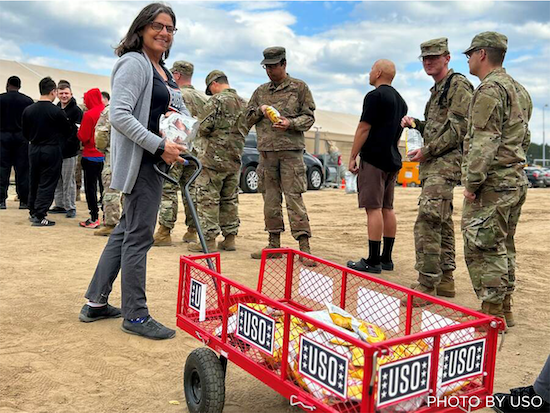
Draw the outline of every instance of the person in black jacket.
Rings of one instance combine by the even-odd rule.
[[[33,226],[51,226],[56,224],[46,218],[47,212],[53,201],[55,189],[60,176],[63,158],[62,150],[72,131],[71,125],[64,111],[52,103],[56,97],[57,86],[49,76],[39,82],[40,97],[39,101],[29,106],[23,111],[22,120],[22,128],[23,136],[30,142],[29,153],[30,175],[29,207],[30,211],[30,219]]]
[[[9,181],[12,165],[15,170],[16,190],[20,203],[19,209],[27,209],[29,189],[29,167],[28,154],[29,146],[27,141],[23,137],[21,130],[21,120],[22,114],[25,108],[33,104],[33,100],[29,97],[19,92],[21,85],[20,77],[12,76],[7,80],[6,91],[8,92],[0,94],[0,209],[6,209],[6,202],[8,191]]]
[[[83,112],[78,106],[73,96],[70,84],[67,80],[60,80],[58,84],[57,95],[59,101],[57,105],[64,111],[71,124],[71,133],[62,150],[63,159],[60,179],[57,184],[54,197],[55,207],[49,210],[50,213],[61,213],[66,214],[67,219],[76,217],[76,189],[75,170],[80,143],[77,136],[78,126],[82,120]]]

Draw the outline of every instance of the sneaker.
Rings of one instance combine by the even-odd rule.
[[[90,218],[83,222],[80,222],[79,224],[80,226],[86,228],[95,229],[99,227],[100,225],[99,219],[95,220],[97,221],[92,221]]]
[[[57,206],[55,207],[50,209],[48,212],[52,214],[64,214],[68,211],[63,208]]]
[[[175,337],[176,331],[166,327],[152,318],[151,316],[147,316],[143,322],[137,322],[133,323],[126,319],[123,322],[121,328],[124,332],[131,334],[142,336],[146,338],[157,340],[169,339]]]
[[[38,226],[45,227],[54,226],[56,222],[52,221],[51,221],[46,218],[41,219],[41,220],[37,218],[34,218],[36,220],[32,221],[32,224],[30,225],[34,226]]]
[[[7,209],[5,201],[1,201],[3,202],[0,202],[0,209]]]
[[[71,209],[66,212],[66,218],[75,218],[76,216],[76,211],[75,209]]]
[[[29,215],[28,220],[32,223],[41,221],[33,215],[29,213]]]
[[[380,264],[378,265],[372,265],[368,263],[366,259],[362,258],[360,260],[355,262],[353,261],[348,261],[347,263],[347,267],[358,271],[374,274],[381,274],[382,268]]]
[[[100,307],[92,307],[87,304],[85,304],[82,308],[79,315],[79,321],[88,323],[103,319],[110,318],[117,318],[121,317],[121,310],[108,304]]]
[[[550,404],[544,401],[541,396],[536,393],[533,386],[526,387],[522,387],[511,389],[509,394],[500,393],[496,393],[493,398],[494,404],[493,409],[500,413],[523,412],[546,412],[550,411]]]
[[[26,203],[22,202],[21,202],[19,206],[19,209],[28,209],[28,205]]]

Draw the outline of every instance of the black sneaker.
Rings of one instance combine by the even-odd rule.
[[[394,270],[394,266],[393,261],[390,260],[389,262],[382,262],[381,260],[380,266],[381,264],[381,269],[387,271],[392,271]]]
[[[63,208],[57,206],[55,207],[50,209],[48,212],[52,214],[66,214],[67,212],[68,211]]]
[[[75,218],[76,216],[76,211],[75,209],[71,209],[66,212],[66,218]]]
[[[1,201],[3,202],[0,202],[0,209],[7,209],[5,201]]]
[[[41,219],[41,220],[37,218],[36,217],[34,221],[30,221],[32,222],[32,226],[36,226],[45,227],[54,226],[56,222],[52,221],[51,221],[46,218]]]
[[[28,209],[28,205],[25,203],[21,202],[19,206],[19,209]]]
[[[100,307],[92,307],[87,304],[85,304],[82,308],[79,315],[79,320],[87,323],[92,322],[103,319],[110,318],[117,318],[121,317],[121,310],[108,304]]]
[[[523,412],[550,412],[550,404],[544,401],[541,396],[536,393],[533,386],[528,386],[511,389],[509,394],[499,393],[494,394],[493,398],[494,404],[493,409],[500,413]]]
[[[158,340],[169,339],[175,337],[176,331],[166,327],[152,318],[151,316],[147,316],[146,320],[141,323],[137,322],[133,323],[125,319],[122,324],[121,329],[125,332],[130,334],[139,335],[151,339]]]
[[[348,261],[347,263],[347,267],[358,271],[370,273],[375,274],[381,274],[382,268],[380,264],[376,265],[372,265],[367,262],[368,261],[363,258],[359,259],[361,260],[355,262],[353,261]]]
[[[32,223],[41,221],[33,215],[29,213],[29,215],[28,220]]]

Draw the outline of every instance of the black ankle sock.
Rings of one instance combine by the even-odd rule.
[[[379,265],[380,263],[380,257],[381,241],[375,241],[369,240],[369,256],[367,260],[368,264],[373,265]]]
[[[383,237],[383,252],[381,257],[381,261],[387,263],[392,261],[392,252],[395,239],[393,236],[393,238],[389,237]]]

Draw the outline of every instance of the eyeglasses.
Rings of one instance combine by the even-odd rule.
[[[467,53],[466,54],[467,60],[469,60],[473,54],[483,49],[479,48],[477,48],[472,50]]]
[[[428,61],[435,61],[444,56],[446,55],[430,55],[428,56],[420,56],[419,59],[421,62]]]
[[[163,29],[164,28],[166,28],[167,33],[173,35],[177,32],[177,28],[173,26],[165,25],[159,22],[152,22],[151,24],[150,22],[150,27],[155,31],[160,33]]]
[[[264,70],[271,69],[275,68],[281,64],[279,63],[275,63],[277,64],[263,64],[261,65]]]

